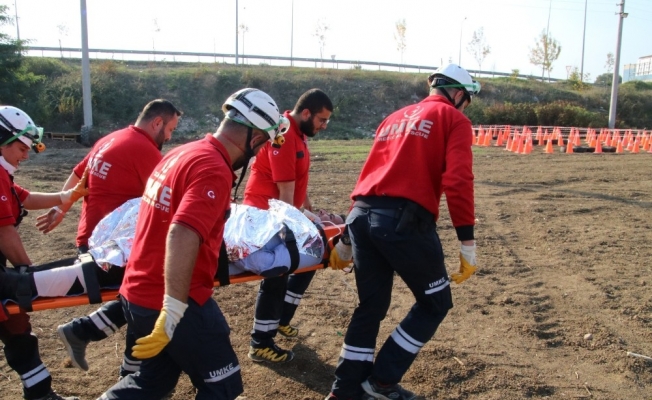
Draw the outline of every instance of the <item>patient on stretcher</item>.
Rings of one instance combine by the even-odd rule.
[[[225,226],[224,239],[229,260],[229,276],[250,272],[265,277],[279,276],[290,271],[294,258],[296,271],[322,263],[324,255],[324,240],[317,226],[332,224],[330,214],[321,211],[313,221],[289,204],[276,200],[270,200],[270,210],[263,210],[249,206],[232,204],[231,215]],[[131,251],[140,201],[138,197],[124,203],[101,221],[96,227],[89,241],[90,248],[89,252],[95,262],[91,270],[101,289],[114,289],[120,286],[124,272],[124,267]],[[87,292],[85,273],[81,260],[77,259],[72,265],[49,267],[36,267],[27,273],[19,273],[12,270],[0,273],[0,298],[18,301],[20,306],[36,297],[54,297],[80,295]],[[291,245],[290,239],[295,239],[296,246]],[[334,218],[336,222],[342,223],[341,219]],[[296,253],[291,257],[292,248]]]

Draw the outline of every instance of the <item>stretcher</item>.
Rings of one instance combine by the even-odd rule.
[[[32,311],[38,311],[61,308],[80,306],[115,300],[119,293],[119,289],[102,289],[100,295],[102,301],[91,301],[89,296],[85,295],[58,297],[42,297],[37,298],[32,301]],[[309,267],[304,267],[294,273],[302,273],[325,268],[328,264],[330,250],[340,237],[345,225],[336,225],[322,228],[324,240],[328,243],[325,247],[323,262],[319,264]],[[241,283],[260,280],[264,277],[249,272],[245,272],[237,275],[231,275],[229,278],[231,284]],[[5,304],[5,307],[10,314],[16,314],[21,311],[20,307],[15,303],[10,301]],[[214,287],[219,287],[221,282],[214,280]]]

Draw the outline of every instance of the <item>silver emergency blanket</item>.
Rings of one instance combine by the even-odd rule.
[[[261,249],[273,238],[278,234],[283,240],[285,236],[285,229],[284,224],[294,233],[299,253],[321,259],[323,255],[323,245],[321,237],[315,225],[300,211],[294,207],[284,202],[272,199],[269,203],[269,210],[262,210],[251,206],[231,204],[231,214],[225,226],[224,238],[229,256],[229,261],[233,262],[245,258],[254,252]]]
[[[138,214],[141,198],[135,198],[127,201],[101,220],[96,226],[88,242],[90,248],[89,252],[93,257],[96,262],[105,272],[112,266],[125,266],[132,248]]]
[[[297,209],[279,200],[269,200],[270,210],[262,210],[251,206],[231,204],[231,215],[225,226],[224,238],[230,263],[235,263],[239,260],[243,260],[253,253],[264,248],[273,239],[277,241],[285,237],[285,225],[293,232],[302,261],[300,268],[316,264],[322,259],[324,252],[324,243],[315,225]],[[89,251],[100,267],[106,271],[113,266],[125,266],[131,251],[141,198],[136,198],[126,202],[100,221],[89,239]],[[246,270],[259,274],[270,266],[257,266]],[[232,274],[242,272],[240,267],[236,268],[233,264],[230,269]]]

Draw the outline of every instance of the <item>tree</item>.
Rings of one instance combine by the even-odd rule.
[[[394,35],[397,45],[397,49],[400,54],[400,64],[403,64],[403,57],[405,50],[407,46],[406,39],[406,30],[407,28],[405,19],[401,19],[403,20],[398,20],[395,24],[396,31]]]
[[[68,32],[69,32],[67,25],[64,23],[57,25],[57,27],[59,34],[59,41],[61,57],[63,60],[62,41],[62,37],[68,36]]]
[[[467,50],[475,59],[478,64],[480,71],[483,62],[486,58],[491,52],[491,47],[487,45],[484,35],[483,26],[476,31],[473,32],[472,40],[468,43]]]
[[[157,51],[155,49],[155,37],[159,32],[160,34],[161,29],[158,23],[158,19],[156,18],[155,18],[152,20],[153,24],[153,30],[152,45],[153,51]],[[153,60],[156,61],[156,56],[157,55],[153,54]]]
[[[28,42],[15,39],[4,33],[0,33],[0,104],[5,104],[20,105],[25,90],[33,83],[38,81],[39,77],[30,72],[26,72],[22,64],[24,59],[23,54],[25,50],[24,45]],[[13,19],[7,15],[8,11],[8,6],[4,5],[0,5],[0,26],[9,25],[13,25]]]
[[[238,25],[238,33],[242,34],[242,54],[244,58],[245,50],[245,35],[249,30],[248,26],[246,24],[242,23]]]
[[[615,59],[613,53],[611,53],[611,52],[607,54],[607,58],[605,66],[607,72],[612,72],[614,67],[615,61]]]
[[[548,74],[548,78],[550,78],[550,73],[552,70],[552,65],[559,57],[561,50],[561,45],[547,33],[544,30],[536,41],[535,48],[530,48],[530,56],[529,56],[531,64],[542,67],[542,80],[544,79],[544,75],[547,70]]]
[[[582,91],[586,89],[590,86],[584,82],[590,80],[590,74],[587,73],[582,76],[582,75],[577,67],[572,67],[569,75],[568,80],[574,90]]]
[[[317,23],[315,31],[313,34],[314,38],[316,36],[319,46],[321,65],[323,69],[323,53],[325,48],[326,42],[326,34],[329,28],[328,24],[323,20],[319,19]]]
[[[611,86],[613,78],[613,72],[609,72],[600,75],[597,77],[594,83],[598,86]],[[622,83],[622,77],[619,74],[618,80],[618,84]]]

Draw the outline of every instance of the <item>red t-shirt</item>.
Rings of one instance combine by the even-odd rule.
[[[101,219],[127,200],[141,196],[144,190],[147,179],[162,157],[159,148],[152,138],[145,131],[133,126],[112,133],[99,140],[87,155],[73,170],[78,177],[82,176],[87,166],[92,167],[88,179],[89,196],[84,197],[77,237],[77,246],[88,245],[88,239],[91,235],[94,228]]]
[[[283,114],[290,120],[291,126],[285,136],[285,143],[279,148],[272,147],[268,142],[259,152],[251,168],[250,176],[246,185],[243,203],[252,206],[262,209],[269,209],[268,199],[279,199],[279,190],[276,182],[295,182],[293,205],[298,208],[302,207],[306,198],[310,163],[310,156],[305,135],[300,131],[298,125],[290,115],[290,110]]]
[[[189,143],[171,150],[155,168],[147,184],[140,207],[132,250],[126,269],[120,292],[128,301],[146,308],[161,309],[165,290],[164,264],[168,231],[171,224],[181,224],[195,231],[200,238],[201,242],[190,284],[189,297],[202,306],[211,296],[227,213],[230,209],[230,192],[235,178],[228,153],[221,143],[209,134],[205,139]]]
[[[13,178],[4,168],[0,168],[0,226],[15,225],[20,213],[20,204],[25,201],[29,194],[29,192],[13,182]],[[13,186],[14,191],[11,190]]]
[[[377,129],[371,151],[351,196],[385,196],[407,198],[419,204],[438,217],[441,194],[445,193],[451,218],[460,240],[469,240],[473,238],[474,212],[474,194],[472,164],[472,128],[469,119],[442,96],[433,95],[416,104],[408,106],[393,113],[385,119]]]

